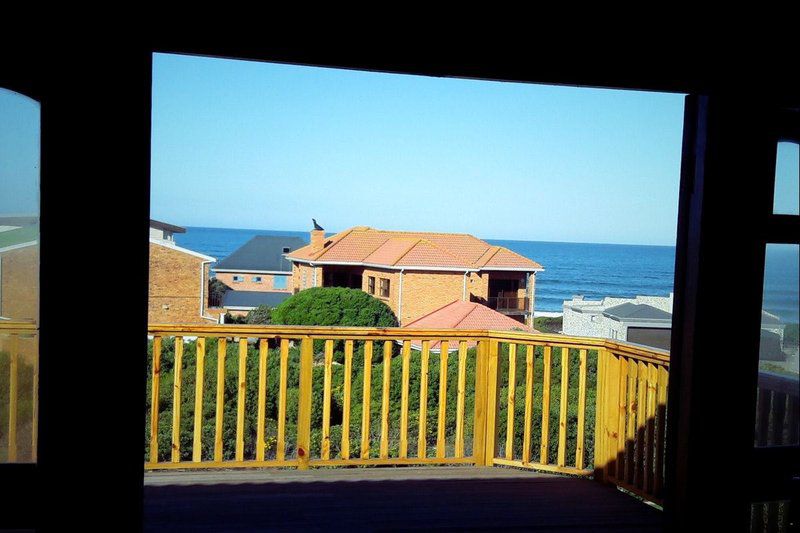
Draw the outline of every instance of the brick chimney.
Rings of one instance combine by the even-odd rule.
[[[310,230],[310,243],[314,251],[322,249],[324,244],[325,238],[325,230]]]

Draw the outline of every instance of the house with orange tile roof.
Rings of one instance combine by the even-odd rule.
[[[312,229],[310,244],[286,254],[292,265],[293,293],[311,287],[329,286],[359,288],[386,302],[396,315],[403,326],[456,300],[480,303],[523,324],[530,324],[533,317],[536,273],[544,270],[540,264],[501,246],[494,246],[469,234],[389,231],[360,226],[326,237],[323,229]]]

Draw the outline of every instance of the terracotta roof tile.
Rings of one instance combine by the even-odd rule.
[[[493,246],[471,235],[463,234],[386,231],[365,227],[355,227],[326,239],[323,249],[316,250],[309,245],[294,251],[289,256],[296,259],[329,262],[364,263],[400,267],[405,266],[450,267],[457,269],[482,269],[501,268],[542,269],[541,265],[531,260],[502,247]]]
[[[520,329],[527,332],[539,333],[526,325],[476,302],[455,301],[402,326],[409,328],[434,329],[472,329],[507,330]],[[431,349],[438,350],[440,342],[431,343]],[[474,347],[476,342],[468,342],[467,347]],[[448,352],[458,349],[450,345]]]

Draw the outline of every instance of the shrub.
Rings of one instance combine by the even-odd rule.
[[[273,310],[272,319],[274,324],[297,325],[383,327],[395,327],[399,324],[393,312],[385,303],[358,289],[335,287],[319,287],[304,290],[290,297]]]
[[[259,324],[266,325],[271,324],[273,308],[263,305],[261,305],[256,308],[248,312],[244,320],[244,323],[249,324]]]

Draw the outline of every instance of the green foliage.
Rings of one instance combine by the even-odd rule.
[[[338,287],[318,287],[304,290],[293,295],[274,309],[272,318],[274,324],[293,325],[342,326],[367,327],[396,327],[398,322],[394,314],[386,304],[361,290]]]
[[[264,305],[261,305],[248,312],[244,320],[244,323],[249,324],[256,324],[267,325],[271,324],[272,316],[272,308]]]
[[[246,320],[246,316],[238,316],[232,315],[227,311],[224,317],[224,324],[243,324],[247,323]]]
[[[534,317],[534,328],[543,333],[558,333],[562,330],[563,324],[563,317]]]

